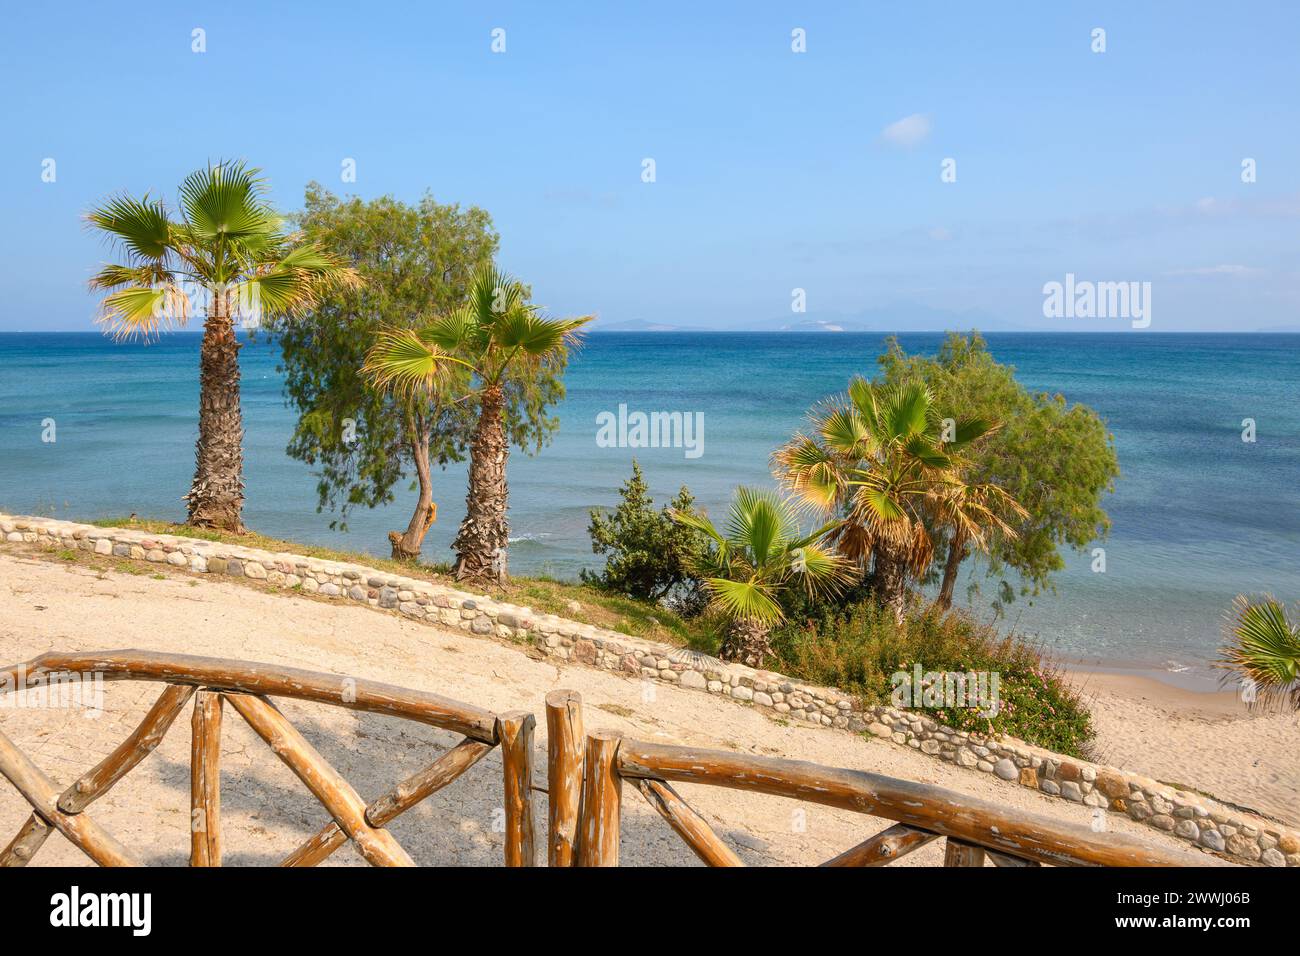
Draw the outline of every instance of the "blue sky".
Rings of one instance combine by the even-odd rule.
[[[0,151],[0,330],[91,329],[95,305],[84,283],[108,252],[79,222],[88,206],[119,190],[173,194],[183,175],[211,159],[241,157],[263,168],[283,209],[295,208],[313,178],[339,192],[459,201],[488,208],[502,234],[502,259],[552,311],[683,325],[729,325],[933,310],[1021,327],[1073,329],[1072,320],[1043,318],[1043,283],[1064,278],[1152,282],[1152,331],[1300,327],[1300,6],[1290,3],[816,4],[808,4],[172,3],[12,5],[0,49],[5,148]],[[808,316],[791,315],[793,288],[806,289]],[[343,159],[356,159],[357,183],[339,181]],[[191,30],[206,30],[207,53],[191,52]],[[792,29],[805,29],[807,53],[791,52]],[[940,182],[940,164],[955,158],[957,182]],[[1091,30],[1106,29],[1106,52],[1092,53]],[[1256,160],[1257,182],[1241,182],[1241,161]],[[642,183],[642,159],[655,159],[656,182]],[[492,53],[492,29],[505,30],[506,52]],[[44,159],[56,160],[56,182],[41,182]]]

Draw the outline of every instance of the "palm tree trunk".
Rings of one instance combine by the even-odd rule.
[[[877,551],[874,557],[872,587],[881,606],[891,612],[897,624],[901,624],[903,619],[906,607],[906,566],[902,561],[896,560],[882,551]]]
[[[508,578],[507,559],[508,534],[506,466],[509,449],[503,426],[503,390],[501,384],[493,384],[482,390],[480,415],[471,443],[466,515],[451,546],[457,553],[454,573],[457,580],[470,580],[486,583],[505,584]]]
[[[419,556],[423,540],[436,517],[437,508],[432,501],[432,488],[429,455],[430,432],[420,422],[413,420],[408,426],[408,433],[412,435],[411,450],[416,471],[419,490],[417,504],[405,533],[390,532],[388,536],[392,547],[392,558],[396,560],[415,561]]]
[[[946,610],[952,606],[953,595],[960,565],[966,556],[965,539],[960,529],[955,529],[949,545],[940,592],[936,604],[939,609]]]
[[[243,502],[242,459],[242,424],[238,354],[240,347],[224,293],[214,293],[205,325],[201,349],[199,435],[196,447],[196,472],[188,496],[188,523],[193,526],[210,527],[242,534],[241,514]]]
[[[770,630],[767,626],[753,621],[743,620],[736,620],[729,625],[719,652],[723,660],[740,663],[755,668],[762,668],[771,651],[769,638]]]

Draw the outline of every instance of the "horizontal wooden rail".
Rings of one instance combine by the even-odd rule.
[[[1089,828],[1062,823],[933,786],[901,780],[867,772],[825,767],[811,763],[620,739],[613,762],[619,777],[706,784],[797,799],[893,820],[918,830],[951,838],[949,859],[969,863],[976,856],[964,846],[991,850],[1001,855],[1052,865],[1115,866],[1190,866],[1220,862],[1205,855],[1166,850],[1114,834],[1096,833]],[[616,849],[607,852],[616,858]]]
[[[0,670],[0,686],[40,686],[50,675],[98,673],[105,680],[139,680],[198,686],[257,696],[288,697],[403,718],[437,727],[496,745],[496,715],[484,709],[428,693],[363,679],[261,663],[129,649],[77,654],[48,653],[21,664]]]

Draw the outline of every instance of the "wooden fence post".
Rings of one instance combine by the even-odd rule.
[[[621,779],[616,762],[621,736],[613,732],[598,731],[587,736],[577,855],[577,864],[584,867],[605,866],[618,866],[619,858],[621,796]]]
[[[200,689],[195,695],[192,718],[191,777],[191,852],[190,865],[196,867],[210,867],[221,866],[222,851],[220,825],[220,749],[223,699],[219,693]]]
[[[497,730],[501,749],[504,783],[505,836],[505,863],[507,867],[536,866],[535,829],[531,795],[532,788],[534,716],[527,712],[511,712],[498,716]]]
[[[583,783],[583,757],[584,739],[581,695],[574,691],[558,690],[548,694],[545,701],[548,749],[548,865],[554,867],[570,867],[575,865],[579,814]]]

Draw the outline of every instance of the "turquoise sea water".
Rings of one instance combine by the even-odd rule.
[[[994,334],[987,337],[997,359],[1015,365],[1024,384],[1096,407],[1115,434],[1123,475],[1106,505],[1113,519],[1105,574],[1092,573],[1088,556],[1071,556],[1055,594],[1013,604],[1007,620],[1066,658],[1203,675],[1219,641],[1222,615],[1236,593],[1270,591],[1288,601],[1300,600],[1300,335]],[[659,500],[687,483],[705,507],[719,512],[736,483],[768,483],[767,455],[800,424],[809,405],[843,387],[852,373],[872,373],[884,337],[873,334],[646,333],[591,336],[571,363],[556,441],[534,459],[514,452],[509,466],[513,570],[570,576],[595,563],[585,531],[589,507],[613,504],[635,454]],[[181,519],[192,470],[197,411],[198,334],[174,334],[150,345],[116,344],[95,333],[0,334],[0,510],[85,519],[129,514]],[[383,512],[354,511],[347,534],[329,530],[330,515],[316,513],[315,481],[308,468],[284,455],[294,418],[283,402],[276,347],[259,340],[242,349],[248,525],[266,534],[387,555],[386,531],[405,526],[413,502],[407,493]],[[682,448],[629,449],[597,445],[597,414],[627,410],[704,413],[703,454],[689,459]],[[439,520],[425,542],[425,557],[444,561],[464,507],[464,465],[435,475]],[[908,351],[934,351],[941,335],[902,335]],[[1241,441],[1244,418],[1257,421],[1258,441]],[[42,420],[55,419],[57,442],[42,443]]]

